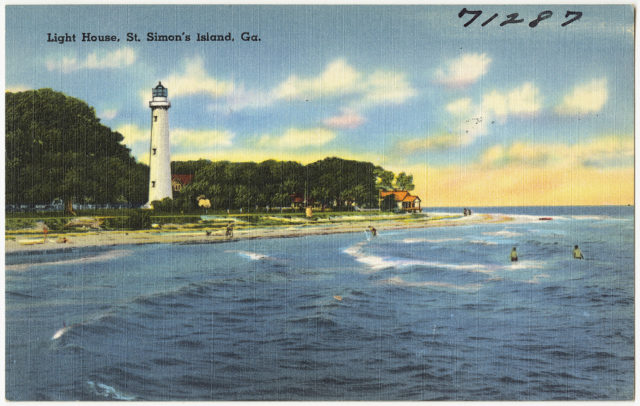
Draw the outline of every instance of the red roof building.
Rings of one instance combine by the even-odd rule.
[[[175,192],[180,192],[183,186],[185,186],[192,182],[193,178],[193,174],[173,174],[171,179],[172,185],[172,190]]]
[[[313,206],[315,204],[315,200],[311,198],[310,198],[305,201],[304,196],[298,193],[292,193],[294,194],[290,194],[291,204],[292,207],[297,208],[301,208],[309,206]]]
[[[383,199],[389,195],[393,195],[395,200],[397,204],[398,209],[402,211],[421,211],[421,199],[417,196],[412,195],[407,191],[400,191],[396,190],[390,191],[384,191],[380,190],[380,198]]]

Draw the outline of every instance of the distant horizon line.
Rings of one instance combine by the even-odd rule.
[[[422,209],[429,208],[462,208],[466,207],[470,208],[477,207],[488,208],[511,207],[576,207],[635,207],[635,204],[578,204],[574,205],[474,205],[463,205],[459,206],[455,205],[435,206],[422,206]]]

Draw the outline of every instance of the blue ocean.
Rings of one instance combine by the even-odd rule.
[[[72,250],[63,253],[6,255],[6,397],[11,400],[631,400],[634,396],[634,207],[521,207],[517,208],[472,208],[473,213],[504,213],[516,215],[515,222],[399,230],[379,229],[378,237],[357,233],[243,241],[201,245],[144,245]],[[573,245],[579,245],[585,259],[572,259]],[[510,262],[511,248],[516,247],[520,261]],[[462,214],[462,208],[427,210]]]

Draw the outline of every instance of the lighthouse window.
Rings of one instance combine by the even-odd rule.
[[[154,115],[154,122],[157,122],[157,115]]]
[[[152,151],[154,156],[155,155],[156,155],[157,148],[153,148]]]
[[[155,183],[157,182],[153,181],[151,183],[153,188],[154,186],[155,188]]]

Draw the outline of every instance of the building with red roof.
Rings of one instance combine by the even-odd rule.
[[[393,195],[397,206],[398,210],[402,211],[413,212],[417,212],[421,211],[421,200],[417,195],[412,195],[407,191],[396,190],[388,191],[384,191],[380,190],[380,198],[381,200],[388,196]]]
[[[194,175],[190,174],[172,174],[171,180],[172,186],[172,190],[175,192],[180,192],[184,186],[185,186],[192,182],[193,178]]]

